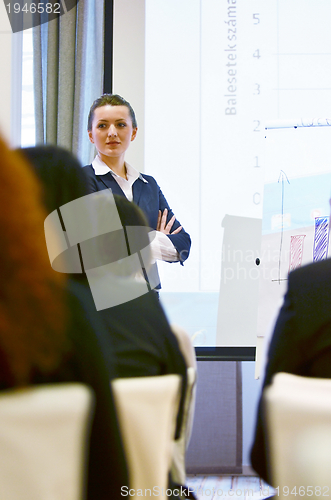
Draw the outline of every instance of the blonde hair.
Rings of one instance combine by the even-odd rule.
[[[27,385],[36,373],[46,374],[55,371],[68,349],[65,331],[65,313],[63,304],[64,276],[52,270],[47,253],[44,234],[44,221],[47,215],[42,205],[39,184],[29,164],[18,152],[11,151],[0,137],[0,156],[1,160],[0,177],[0,219],[1,243],[0,274],[1,278],[0,293],[0,349],[10,373],[11,385]],[[5,382],[0,379],[0,385]]]

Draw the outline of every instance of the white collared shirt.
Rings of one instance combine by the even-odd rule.
[[[133,192],[132,187],[134,183],[139,177],[143,182],[148,183],[148,181],[135,169],[129,164],[125,162],[126,171],[127,175],[127,179],[125,179],[114,172],[104,163],[97,154],[92,163],[92,166],[96,175],[104,175],[110,172],[118,184],[129,201],[133,201]],[[152,258],[155,260],[161,260],[173,262],[179,261],[178,253],[171,240],[163,233],[159,231],[153,231],[149,233],[151,242],[150,246],[152,254]]]
[[[126,162],[125,163],[127,179],[122,177],[117,174],[104,163],[99,156],[96,156],[92,163],[92,166],[94,170],[96,175],[104,175],[110,172],[124,193],[126,197],[129,201],[133,201],[133,194],[132,187],[135,181],[139,178],[144,182],[147,183],[149,182],[135,169],[131,165]]]

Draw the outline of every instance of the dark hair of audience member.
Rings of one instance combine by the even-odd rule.
[[[50,265],[45,243],[43,225],[47,214],[43,207],[39,184],[30,166],[18,152],[11,151],[1,137],[0,140],[0,155],[1,159],[0,180],[0,193],[1,207],[0,214],[1,248],[0,271],[1,280],[0,291],[0,388],[28,385],[35,373],[47,374],[55,371],[69,347],[65,332],[65,312],[63,308],[62,293],[65,277],[59,273],[54,273]]]
[[[44,202],[49,213],[69,202],[88,194],[87,185],[87,181],[84,170],[77,159],[68,151],[57,146],[49,145],[41,145],[36,147],[24,148],[20,150],[29,161],[35,170],[38,177],[42,182],[44,193]],[[130,202],[123,196],[113,195],[121,222],[123,227],[130,226],[148,226],[147,220],[144,214],[137,205]],[[149,241],[147,232],[140,232],[138,237],[141,248],[148,247]],[[83,274],[75,274],[70,277],[78,280],[84,279]]]
[[[44,193],[44,203],[49,213],[69,202],[88,194],[85,173],[78,160],[68,151],[60,147],[51,145],[40,145],[35,147],[24,148],[20,150],[29,161],[36,171],[38,177],[41,181]]]

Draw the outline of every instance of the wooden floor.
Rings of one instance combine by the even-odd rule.
[[[275,494],[275,490],[265,483],[260,478],[253,476],[215,476],[189,475],[187,478],[187,484],[199,500],[220,500],[224,498],[232,499],[253,500],[268,498]]]

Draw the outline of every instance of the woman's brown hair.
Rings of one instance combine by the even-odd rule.
[[[64,276],[52,270],[47,253],[44,232],[44,221],[47,215],[42,204],[39,184],[30,166],[20,153],[10,150],[0,137],[0,156],[1,160],[0,177],[0,251],[1,255],[0,262],[0,353],[7,368],[7,380],[1,380],[1,375],[5,370],[0,370],[0,386],[27,385],[35,374],[47,374],[55,371],[68,348],[65,331],[65,315],[63,304]]]
[[[94,117],[94,113],[96,108],[108,105],[113,106],[124,106],[128,108],[129,112],[132,122],[132,127],[137,129],[137,122],[136,118],[135,113],[130,103],[124,99],[124,98],[117,94],[109,94],[105,93],[93,102],[89,112],[87,130],[90,131],[92,130],[92,125]]]

